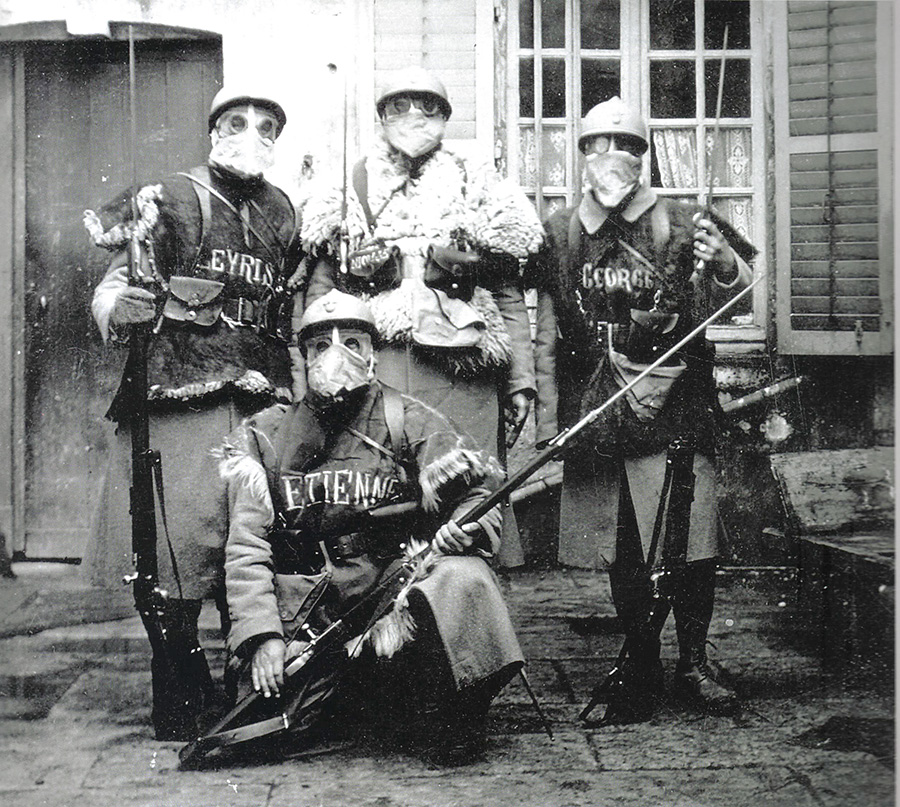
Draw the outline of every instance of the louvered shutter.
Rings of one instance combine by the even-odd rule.
[[[892,2],[791,2],[781,8],[775,64],[775,187],[776,191],[777,317],[779,348],[786,353],[817,354],[880,354],[892,350],[893,201],[892,196]]]
[[[375,64],[375,86],[379,89],[392,71],[412,65],[420,65],[434,72],[445,84],[454,111],[447,127],[446,136],[452,139],[470,139],[475,137],[476,17],[476,0],[379,0],[374,6]]]

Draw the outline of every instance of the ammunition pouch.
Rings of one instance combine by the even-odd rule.
[[[294,637],[299,627],[305,623],[318,603],[331,577],[331,572],[327,570],[314,575],[304,574],[289,574],[275,573],[274,578],[274,586],[280,617],[286,637]]]
[[[168,282],[168,294],[163,307],[163,316],[167,319],[178,322],[192,324],[203,327],[208,327],[214,325],[222,311],[225,301],[225,284],[221,282],[187,276],[172,276]]]
[[[388,246],[381,240],[373,240],[348,254],[348,270],[346,282],[349,291],[359,293],[377,293],[397,286],[402,278],[401,266],[402,260],[400,250],[396,245]]]
[[[427,286],[444,292],[448,297],[467,301],[471,299],[477,282],[477,270],[481,262],[480,256],[476,253],[453,248],[430,245],[427,252],[423,281]]]

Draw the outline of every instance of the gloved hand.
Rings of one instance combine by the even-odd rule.
[[[262,693],[265,698],[269,698],[273,694],[277,696],[280,692],[280,688],[285,683],[283,674],[286,649],[283,639],[279,638],[272,638],[265,641],[254,653],[251,664],[251,677],[254,690]]]
[[[110,314],[110,324],[117,326],[142,323],[153,320],[156,316],[155,295],[148,290],[140,287],[126,285],[117,291],[113,308]]]

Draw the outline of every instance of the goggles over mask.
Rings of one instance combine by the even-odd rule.
[[[303,341],[307,367],[307,383],[310,393],[319,405],[327,405],[342,399],[353,391],[369,385],[374,379],[374,354],[370,335],[362,331],[335,328],[329,333],[321,333]]]
[[[384,105],[382,120],[383,132],[388,143],[399,151],[413,159],[427,153],[437,147],[443,138],[446,125],[446,118],[438,98],[425,93],[418,95],[399,95],[389,98]]]
[[[274,143],[278,133],[278,123],[273,114],[252,105],[231,107],[221,114],[210,134],[212,145],[209,162],[244,179],[258,178],[274,164]]]

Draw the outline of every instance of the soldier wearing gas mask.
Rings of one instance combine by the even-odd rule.
[[[379,378],[439,409],[472,435],[480,447],[503,458],[506,447],[502,435],[498,443],[499,421],[506,409],[517,426],[526,418],[534,392],[534,376],[529,323],[520,285],[519,261],[535,253],[544,235],[533,207],[515,183],[500,178],[492,166],[477,166],[460,158],[442,143],[452,109],[444,85],[428,71],[416,68],[396,72],[375,101],[380,121],[375,149],[352,167],[346,189],[329,182],[312,193],[303,209],[302,240],[314,258],[306,298],[308,304],[334,286],[370,302],[383,344],[379,365]],[[509,509],[505,513],[504,545],[500,560],[503,565],[519,565],[523,555]]]
[[[300,260],[295,212],[287,196],[262,177],[274,159],[274,144],[287,120],[280,104],[260,92],[226,87],[213,98],[209,115],[210,152],[207,164],[122,194],[99,211],[85,213],[85,223],[96,244],[116,253],[105,276],[95,290],[91,309],[105,343],[127,345],[131,325],[147,322],[152,329],[147,351],[151,447],[161,451],[166,521],[158,520],[159,586],[169,594],[162,620],[168,647],[153,656],[153,721],[157,739],[194,739],[198,717],[211,700],[211,679],[197,637],[197,620],[204,597],[221,597],[227,517],[225,492],[209,452],[244,416],[290,394],[292,383],[289,345],[290,301],[287,285]],[[87,562],[93,583],[103,586],[117,585],[132,566],[129,509],[131,467],[129,386],[124,379],[108,415],[118,425]],[[136,190],[137,221],[132,214],[132,193]],[[132,243],[136,240],[141,258],[135,262]]]
[[[498,550],[500,515],[497,508],[464,529],[452,520],[482,499],[503,475],[499,467],[434,409],[375,380],[377,326],[370,309],[357,298],[334,289],[307,307],[298,325],[298,342],[306,361],[307,393],[291,406],[278,404],[248,419],[227,440],[220,469],[228,487],[230,522],[225,563],[228,604],[233,621],[227,643],[244,682],[268,698],[282,694],[292,706],[293,736],[277,743],[296,752],[322,744],[341,694],[376,701],[379,681],[393,680],[411,713],[401,722],[419,735],[409,739],[432,761],[448,764],[467,762],[482,751],[485,717],[491,699],[524,662],[495,578],[485,561]],[[414,538],[432,542],[442,555],[430,573],[409,591],[408,605],[381,618],[370,629],[362,658],[350,661],[362,645],[356,639],[312,661],[316,670],[299,701],[285,689],[284,668],[319,634],[372,591]],[[372,508],[395,502],[419,503],[410,516],[389,525],[367,518]],[[400,715],[401,705],[382,696],[381,702]]]
[[[539,257],[526,271],[528,281],[540,289],[536,364],[538,368],[539,439],[549,437],[610,397],[749,282],[754,249],[717,215],[658,195],[642,178],[643,159],[649,145],[647,127],[640,115],[616,97],[595,106],[583,118],[579,146],[584,157],[585,193],[579,205],[552,215],[545,224],[549,238]],[[609,569],[613,600],[631,646],[624,679],[631,691],[616,715],[621,719],[643,719],[651,714],[662,684],[658,633],[646,629],[652,591],[646,566],[650,552],[654,566],[668,553],[666,579],[676,623],[680,656],[675,673],[676,693],[703,707],[727,712],[735,707],[734,694],[717,681],[707,662],[706,641],[714,603],[716,532],[714,466],[717,401],[712,372],[714,353],[701,334],[610,408],[565,460],[559,556],[565,564]],[[667,481],[667,461],[681,470]],[[673,558],[670,543],[681,544]]]

